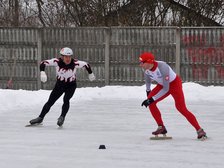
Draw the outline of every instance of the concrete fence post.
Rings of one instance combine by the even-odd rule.
[[[40,28],[38,29],[37,30],[37,88],[38,90],[41,89],[40,73],[39,68],[40,63],[42,59],[42,32],[43,34],[42,30],[44,30]]]
[[[110,53],[109,55],[110,51],[110,39],[111,29],[109,28],[105,28],[105,85],[109,85],[110,83]]]
[[[180,37],[181,29],[182,28],[178,27],[176,29],[176,62],[175,63],[176,67],[175,65],[176,69],[176,72],[179,76],[180,74]]]

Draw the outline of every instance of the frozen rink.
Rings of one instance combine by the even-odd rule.
[[[169,135],[173,137],[173,140],[159,141],[148,140],[152,133],[157,127],[148,109],[140,106],[142,102],[146,97],[145,90],[145,86],[136,87],[114,86],[109,86],[101,88],[78,88],[73,98],[71,99],[70,110],[65,121],[63,128],[58,128],[56,123],[60,113],[62,102],[62,98],[59,99],[47,115],[42,126],[34,127],[24,127],[29,120],[38,116],[42,107],[48,98],[50,91],[0,90],[1,101],[0,102],[1,109],[0,114],[1,121],[0,125],[0,167],[3,168],[127,168],[143,168],[154,167],[158,168],[162,167],[171,168],[224,168],[224,87],[205,87],[192,83],[187,83],[183,85],[188,109],[194,113],[200,124],[206,130],[209,139],[205,141],[200,141],[196,139],[196,133],[194,129],[187,121],[175,108],[174,103],[170,96],[158,104],[160,108]],[[102,143],[108,148],[104,150],[97,149]]]

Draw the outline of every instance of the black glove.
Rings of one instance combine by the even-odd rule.
[[[150,104],[154,102],[154,100],[151,96],[151,98],[147,99],[142,102],[141,106],[143,106],[143,105],[147,108]]]

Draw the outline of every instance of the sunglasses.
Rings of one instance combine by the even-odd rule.
[[[140,63],[141,65],[147,62],[152,64],[155,60],[149,59],[145,61],[139,61],[139,65]]]
[[[139,64],[142,65],[147,61],[139,61]]]

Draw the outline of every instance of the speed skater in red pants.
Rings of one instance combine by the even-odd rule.
[[[150,111],[158,126],[158,129],[151,134],[155,135],[162,134],[166,134],[167,132],[166,128],[164,125],[161,115],[160,111],[157,106],[157,103],[165,98],[170,95],[174,98],[176,108],[189,122],[195,129],[197,133],[197,138],[200,139],[206,137],[206,132],[202,129],[193,113],[188,110],[185,103],[185,100],[182,87],[182,83],[181,79],[171,68],[166,62],[160,61],[156,61],[154,55],[150,52],[146,52],[142,54],[139,56],[140,66],[142,68],[144,72],[144,76],[146,84],[147,99],[142,102],[142,106],[149,107]],[[151,82],[153,81],[157,82],[157,84],[155,88],[151,90]]]

